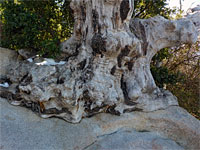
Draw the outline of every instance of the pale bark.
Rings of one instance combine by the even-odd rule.
[[[62,44],[62,50],[65,54],[67,61],[66,65],[54,66],[38,66],[33,63],[31,65],[26,63],[21,64],[14,73],[15,77],[9,76],[13,83],[12,87],[17,88],[16,92],[11,92],[15,100],[18,98],[18,102],[14,101],[13,104],[26,105],[30,104],[33,109],[41,114],[39,116],[46,117],[57,116],[74,123],[79,122],[81,118],[93,115],[100,112],[107,112],[119,115],[124,112],[137,110],[146,111],[153,111],[159,109],[164,109],[172,105],[178,105],[176,98],[169,92],[158,88],[155,83],[150,71],[150,63],[153,56],[161,49],[167,47],[180,45],[182,43],[192,43],[196,41],[197,37],[197,32],[193,23],[187,19],[183,19],[176,21],[171,21],[159,16],[145,20],[135,19],[131,20],[131,16],[133,11],[134,0],[72,0],[71,5],[74,12],[75,19],[74,34],[70,39]]]

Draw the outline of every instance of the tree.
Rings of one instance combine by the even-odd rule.
[[[54,116],[61,117],[66,120],[75,123],[80,121],[82,117],[90,116],[100,112],[110,112],[118,115],[125,112],[137,110],[148,111],[153,111],[159,109],[163,109],[171,105],[178,105],[175,97],[169,92],[158,88],[155,83],[150,71],[150,63],[153,56],[162,48],[180,45],[182,43],[192,43],[196,41],[197,37],[195,26],[192,22],[186,19],[182,19],[175,21],[171,21],[159,16],[147,19],[131,19],[134,9],[134,0],[72,0],[70,5],[74,13],[74,17],[75,21],[74,30],[72,37],[62,44],[62,52],[65,53],[66,65],[62,65],[58,67],[52,66],[39,66],[32,64],[30,72],[30,64],[23,63],[18,66],[13,71],[16,77],[10,76],[11,83],[17,83],[17,92],[13,94],[19,100],[18,104],[22,104],[26,106],[31,103],[31,108],[38,111],[42,117],[49,117]]]

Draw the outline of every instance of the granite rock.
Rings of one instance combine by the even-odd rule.
[[[0,98],[0,111],[1,109],[0,118],[1,129],[0,140],[0,147],[5,150],[10,149],[8,150],[44,149],[58,149],[60,150],[65,149],[69,150],[98,149],[137,149],[141,150],[150,149],[157,149],[161,150],[174,149],[174,150],[181,149],[199,149],[200,147],[199,140],[200,142],[200,121],[196,119],[180,107],[172,106],[165,110],[159,110],[147,113],[143,112],[135,112],[123,114],[120,116],[114,116],[110,114],[101,113],[89,118],[85,118],[78,124],[72,124],[56,118],[47,119],[43,119],[34,114],[32,111],[22,107],[16,107],[8,104],[7,100]]]

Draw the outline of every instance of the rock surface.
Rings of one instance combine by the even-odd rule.
[[[123,131],[123,130],[110,135],[106,135],[100,138],[99,141],[97,141],[91,145],[86,148],[86,150],[134,150],[132,149],[137,150],[183,150],[183,148],[173,141],[164,137],[160,136],[156,133],[152,132],[139,132],[132,130],[127,130]]]
[[[97,149],[106,150],[132,149],[141,150],[153,149],[158,150],[179,150],[186,149],[195,150],[200,149],[200,122],[181,108],[176,106],[172,106],[165,110],[158,110],[154,112],[147,113],[141,112],[136,112],[125,114],[121,116],[114,116],[110,114],[101,113],[90,118],[83,119],[79,124],[72,124],[56,118],[46,119],[42,119],[27,109],[13,106],[8,104],[7,100],[0,98],[0,122],[1,126],[0,135],[0,148],[4,150],[24,150],[33,149],[38,150],[53,149],[82,150],[86,149],[89,150]]]
[[[16,63],[17,59],[18,55],[17,57],[17,52],[13,50],[8,49],[0,47],[0,78],[5,77],[8,73],[8,72],[12,65],[12,68],[15,63]]]

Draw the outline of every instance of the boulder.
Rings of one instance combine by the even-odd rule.
[[[20,49],[19,48],[18,53],[23,59],[28,59],[32,57],[35,57],[37,53],[36,51],[27,49]]]
[[[177,106],[172,106],[164,110],[159,110],[147,113],[143,112],[134,112],[122,114],[121,116],[117,116],[109,114],[101,113],[89,118],[85,118],[78,124],[72,124],[56,118],[47,119],[43,119],[39,117],[34,113],[27,109],[22,107],[16,107],[9,104],[6,99],[0,98],[0,108],[1,112],[0,116],[1,132],[0,147],[3,149],[15,150],[22,149],[56,149],[79,150],[84,150],[82,149],[91,150],[95,149],[102,150],[119,150],[130,149],[143,150],[152,149],[165,150],[200,149],[200,121],[196,119],[183,109]]]
[[[156,133],[152,132],[139,132],[132,130],[126,130],[124,131],[120,131],[116,133],[109,135],[104,136],[98,141],[94,143],[93,143],[86,148],[86,150],[134,150],[132,149],[137,150],[170,150],[168,149],[175,150],[182,150],[184,149],[175,142],[167,138],[160,136]]]
[[[12,66],[16,63],[17,59],[18,56],[16,51],[0,47],[0,77],[5,77],[8,72],[9,69],[13,67]]]

